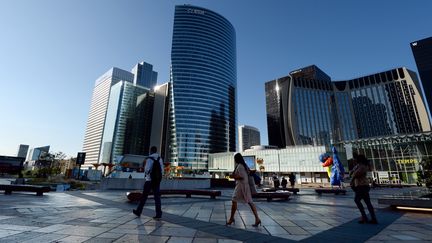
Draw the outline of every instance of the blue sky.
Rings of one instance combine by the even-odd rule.
[[[264,82],[287,75],[290,71],[307,65],[316,64],[335,80],[349,79],[401,66],[417,71],[410,47],[410,42],[432,36],[432,1],[426,0],[408,1],[344,1],[340,0],[318,1],[304,0],[300,1],[278,0],[258,1],[252,0],[150,1],[126,0],[122,1],[94,0],[59,1],[55,0],[2,0],[0,4],[0,119],[0,155],[16,155],[18,144],[28,144],[32,147],[50,145],[53,151],[61,151],[72,156],[81,151],[94,81],[112,66],[129,70],[138,62],[145,61],[154,65],[154,69],[159,73],[158,83],[168,82],[174,7],[178,4],[192,4],[211,9],[226,17],[235,27],[237,36],[237,51],[238,123],[254,126],[260,129],[262,143],[267,144]]]

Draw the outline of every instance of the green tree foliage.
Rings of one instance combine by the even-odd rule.
[[[44,153],[40,155],[39,159],[35,162],[36,171],[36,176],[38,177],[47,178],[47,177],[52,175],[56,175],[60,173],[60,161],[65,159],[67,155],[62,152],[55,152],[53,153]]]

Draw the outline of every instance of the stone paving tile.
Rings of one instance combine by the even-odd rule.
[[[114,239],[106,238],[98,237],[94,237],[86,241],[83,242],[86,243],[109,243],[113,242],[118,238]]]
[[[194,234],[195,236],[197,230],[188,228],[170,227],[160,227],[152,232],[151,235],[168,236],[190,237],[194,237]]]
[[[97,236],[99,238],[117,239],[123,236],[125,234],[123,233],[116,233],[106,232],[104,233],[103,233]]]
[[[112,242],[119,243],[123,243],[138,242],[142,242],[161,243],[165,243],[169,238],[170,237],[162,236],[144,235],[140,234],[136,235],[126,234],[126,235]]]
[[[195,243],[218,243],[218,239],[212,238],[194,238],[192,242]]]
[[[416,237],[405,234],[404,235],[401,231],[401,233],[392,235],[390,236],[392,237],[399,240],[409,241],[416,240],[422,240]]]
[[[78,243],[88,241],[86,240],[90,239],[90,237],[80,236],[70,236],[63,238],[55,242],[62,243]]]
[[[0,229],[8,230],[23,231],[27,231],[36,230],[40,228],[41,227],[27,226],[16,225],[6,224],[0,224]]]
[[[193,240],[193,238],[187,237],[175,237],[173,236],[172,238],[171,236],[167,242],[168,243],[191,243]]]
[[[54,224],[56,225],[51,225],[46,227],[40,228],[34,230],[32,231],[44,233],[49,233],[64,229],[71,227],[71,225],[59,224]]]
[[[57,241],[68,236],[60,234],[55,234],[49,233],[51,234],[44,234],[28,240],[21,242],[23,243],[27,243],[44,242],[48,242]]]
[[[98,235],[107,231],[109,230],[106,228],[101,227],[81,226],[72,226],[67,228],[56,231],[54,232],[57,234],[61,234],[77,236],[88,236],[90,237]]]
[[[300,227],[295,227],[285,226],[287,227],[283,227],[289,234],[296,235],[310,235],[309,232],[308,232]]]
[[[0,229],[0,238],[6,237],[8,236],[17,234],[22,233],[22,231],[18,231],[10,230]]]
[[[45,233],[33,232],[21,232],[23,233],[14,234],[9,236],[3,237],[0,239],[0,243],[4,243],[21,242],[31,239],[35,238]]]

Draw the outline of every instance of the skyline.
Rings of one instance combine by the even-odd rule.
[[[66,2],[46,1],[42,4],[30,1],[0,2],[0,26],[6,38],[0,39],[0,83],[9,89],[7,95],[0,96],[0,112],[4,114],[0,128],[0,155],[14,155],[18,150],[19,144],[27,144],[31,147],[51,145],[53,151],[61,151],[71,156],[82,150],[85,129],[95,80],[113,66],[129,71],[137,62],[149,62],[159,74],[158,84],[168,82],[174,12],[174,6],[185,2],[179,1],[129,1],[129,5],[118,2],[92,1]],[[222,15],[233,24],[237,34],[237,51],[238,125],[256,126],[260,131],[262,144],[268,144],[265,107],[264,82],[287,75],[290,71],[310,65],[315,64],[330,76],[333,81],[349,79],[403,66],[418,73],[410,47],[411,42],[432,36],[428,26],[432,21],[428,14],[432,4],[427,1],[417,1],[415,6],[407,1],[397,1],[390,5],[368,1],[360,3],[338,3],[334,1],[323,3],[312,1],[293,2],[273,1],[266,6],[257,1],[247,1],[249,11],[242,11],[244,1],[233,3],[226,1],[187,1],[194,5],[210,9]],[[395,14],[403,11],[407,17]],[[26,9],[21,6],[22,2],[26,2]],[[311,8],[311,3],[315,4],[316,8]]]

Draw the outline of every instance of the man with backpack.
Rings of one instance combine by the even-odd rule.
[[[160,219],[162,215],[161,205],[160,184],[162,179],[163,169],[163,160],[157,152],[157,148],[153,145],[150,150],[150,154],[145,163],[145,171],[144,169],[145,177],[145,182],[142,195],[139,203],[137,209],[134,209],[133,212],[137,217],[140,217],[150,191],[153,191],[155,204],[156,215],[152,218],[156,219]]]

